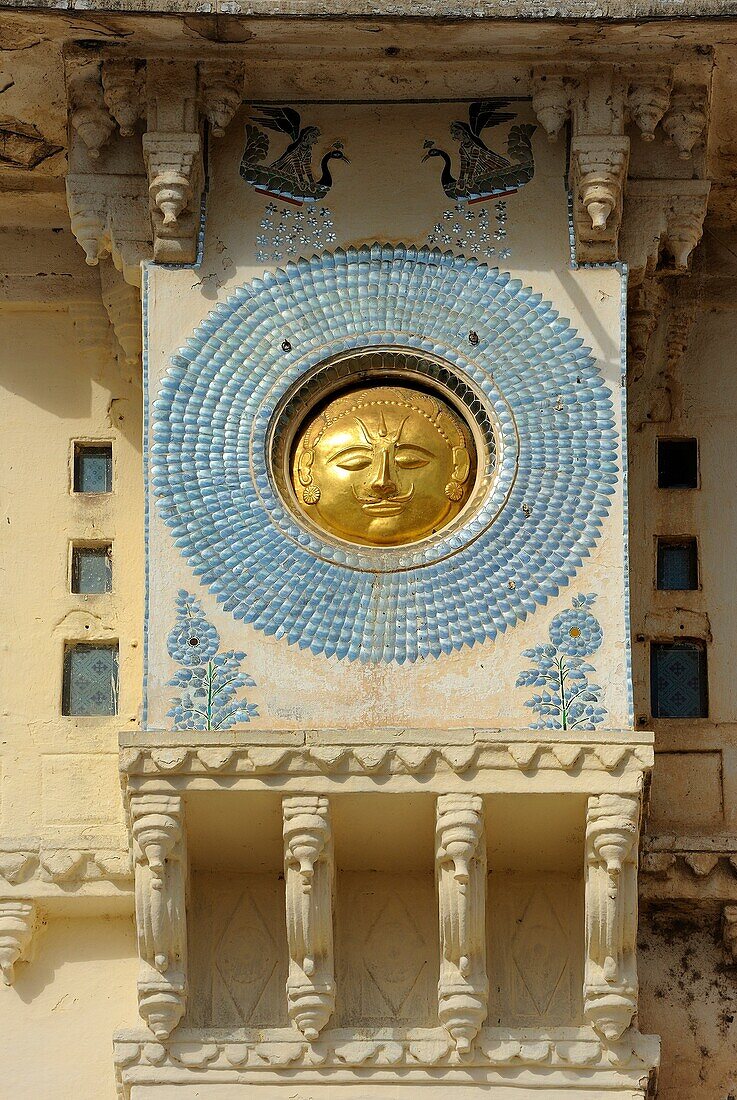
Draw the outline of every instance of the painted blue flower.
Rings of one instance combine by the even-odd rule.
[[[552,644],[562,653],[568,656],[591,656],[600,646],[603,639],[602,629],[597,619],[589,612],[580,607],[576,607],[562,611],[556,615],[549,628],[549,633]]]
[[[181,665],[167,683],[181,690],[181,694],[172,699],[172,705],[167,714],[174,719],[174,729],[206,731],[227,729],[238,723],[245,723],[258,716],[258,706],[236,696],[240,688],[256,686],[254,680],[240,669],[246,654],[241,651],[218,652],[220,641],[216,628],[207,620],[198,601],[185,590],[180,590],[176,600],[177,621],[168,638],[168,649],[171,657]]]
[[[532,724],[532,729],[593,730],[604,721],[607,711],[601,704],[602,687],[589,681],[589,674],[595,673],[595,667],[583,659],[599,649],[603,636],[601,625],[586,608],[596,600],[596,594],[574,596],[572,606],[555,616],[549,630],[551,644],[538,645],[524,651],[523,656],[529,660],[533,667],[520,671],[515,686],[542,689],[531,694],[524,704],[538,715],[538,721]]]
[[[176,601],[177,607],[177,620],[167,639],[168,651],[173,660],[186,667],[190,667],[204,664],[216,654],[220,643],[219,635],[215,627],[207,620],[197,600],[184,590],[180,590]]]

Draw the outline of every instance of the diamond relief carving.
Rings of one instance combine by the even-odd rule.
[[[569,961],[568,937],[562,927],[544,890],[536,889],[531,894],[512,942],[512,956],[518,974],[538,1013],[544,1015],[565,972]]]
[[[278,964],[277,946],[250,891],[246,888],[242,893],[218,944],[216,952],[216,968],[245,1026],[250,1022],[259,1003]]]
[[[427,952],[425,942],[418,930],[409,911],[398,895],[393,894],[379,911],[370,928],[366,940],[364,954],[365,967],[377,990],[391,1012],[398,1016],[427,965]]]

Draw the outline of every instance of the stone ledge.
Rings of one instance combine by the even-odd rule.
[[[444,1029],[341,1029],[322,1033],[319,1040],[311,1044],[291,1029],[178,1031],[173,1039],[160,1044],[144,1031],[118,1031],[114,1037],[114,1054],[118,1083],[125,1098],[134,1084],[183,1084],[195,1077],[199,1085],[264,1080],[267,1074],[290,1074],[298,1067],[302,1084],[341,1080],[341,1071],[360,1069],[371,1074],[371,1083],[397,1083],[397,1069],[403,1069],[402,1080],[472,1080],[488,1083],[509,1078],[547,1091],[552,1088],[571,1089],[571,1071],[583,1072],[596,1088],[612,1089],[640,1085],[659,1065],[659,1039],[629,1029],[618,1043],[604,1044],[589,1027],[573,1028],[533,1029],[483,1028],[468,1055],[459,1055]],[[346,1079],[356,1080],[353,1072]]]
[[[555,788],[585,791],[640,789],[643,773],[653,768],[653,735],[624,731],[567,734],[561,731],[473,729],[453,732],[402,729],[353,732],[349,730],[302,731],[284,730],[214,734],[211,742],[205,734],[125,733],[120,736],[120,771],[129,788],[137,787],[156,777],[171,783],[171,788],[217,786],[226,778],[229,786],[251,786],[262,777],[308,777],[313,787],[318,779],[371,780],[399,777],[448,778],[472,775],[479,794],[499,788],[499,772],[527,783],[540,776],[557,777],[565,782]]]
[[[33,836],[19,837],[0,837],[0,897],[11,899],[17,897],[51,902],[55,899],[83,896],[98,898],[118,898],[133,895],[133,876],[129,852],[116,841],[109,838],[74,837],[69,839]]]
[[[737,838],[729,835],[697,837],[663,834],[644,839],[641,865],[640,894],[643,901],[655,903],[665,903],[685,901],[706,906],[737,903]]]

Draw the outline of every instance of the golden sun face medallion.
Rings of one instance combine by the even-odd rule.
[[[471,432],[455,409],[437,394],[407,385],[365,384],[335,397],[307,415],[299,428],[291,451],[290,476],[299,511],[313,524],[332,536],[360,545],[397,546],[415,542],[442,530],[460,513],[473,487],[476,469],[476,450]]]

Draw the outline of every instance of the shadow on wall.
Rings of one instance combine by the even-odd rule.
[[[48,1007],[49,1012],[57,1011],[55,1005],[68,998],[73,1002],[80,998],[80,1010],[89,1011],[89,1002],[94,988],[99,987],[107,997],[120,995],[114,971],[110,964],[117,960],[130,962],[131,971],[130,984],[134,994],[137,957],[134,919],[132,915],[111,918],[63,919],[56,917],[47,922],[41,919],[32,942],[29,962],[17,964],[14,985],[4,993],[10,999],[18,999],[27,1005],[40,1000],[40,1011],[44,1015],[44,995],[52,998]]]

